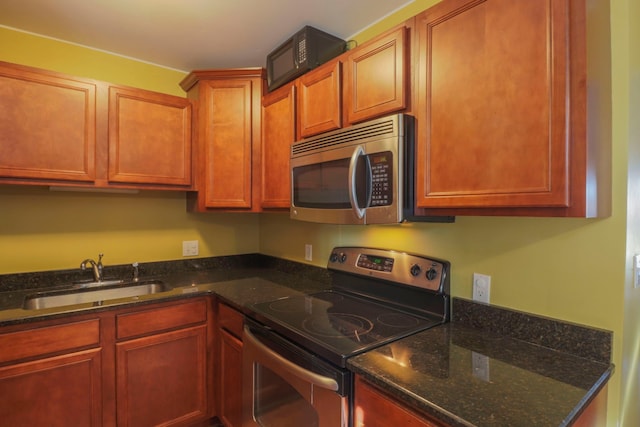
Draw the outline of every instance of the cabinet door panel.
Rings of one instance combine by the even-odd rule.
[[[138,427],[160,425],[185,424],[207,418],[206,384],[206,326],[204,325],[123,342],[116,344],[117,417],[119,426],[133,426]]]
[[[101,349],[93,349],[85,351],[0,368],[0,424],[15,427],[50,426],[54,427],[79,426],[101,426],[102,408],[101,379]]]
[[[263,145],[262,154],[262,207],[267,208],[289,208],[290,204],[291,189],[289,163],[290,159],[290,148],[295,138],[295,101],[296,87],[291,85],[266,95],[263,100],[262,141]]]
[[[220,416],[225,424],[230,427],[240,427],[242,423],[242,348],[242,341],[221,329],[220,334],[220,384]]]
[[[230,80],[226,81],[204,81],[206,105],[202,119],[207,120],[205,131],[204,151],[205,155],[205,206],[213,208],[251,208],[252,196],[252,92],[252,82],[248,80]]]
[[[568,173],[569,137],[567,101],[569,95],[568,72],[568,0],[517,2],[506,0],[455,0],[431,8],[417,18],[419,51],[418,82],[417,190],[419,207],[486,207],[569,206]]]
[[[407,30],[404,25],[395,30],[371,41],[361,47],[354,50],[346,59],[345,80],[345,104],[347,119],[350,124],[355,123],[405,109],[407,104],[407,73],[406,34]]]
[[[436,422],[420,415],[410,410],[403,405],[397,402],[363,380],[358,376],[356,376],[354,397],[354,427],[378,427],[399,426],[422,427],[446,427],[443,423]]]
[[[191,106],[187,99],[152,92],[116,87],[109,87],[109,181],[121,183],[138,183],[180,185],[187,186],[191,184]]]
[[[51,74],[33,72],[17,66],[0,66],[0,177],[90,182],[95,180],[96,112],[96,85],[87,81],[56,76]]]
[[[299,95],[298,127],[300,132],[300,137],[307,137],[342,127],[341,90],[341,62],[333,61],[318,68],[304,75],[298,79]]]

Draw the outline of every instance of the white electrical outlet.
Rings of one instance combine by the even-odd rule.
[[[487,382],[490,382],[490,376],[489,357],[480,353],[472,352],[472,373],[475,377]]]
[[[182,244],[182,252],[183,256],[187,257],[188,256],[197,256],[199,253],[198,240],[194,240],[190,241],[183,241]]]
[[[312,245],[310,244],[305,244],[305,260],[310,261],[312,261]]]
[[[633,258],[633,284],[635,288],[639,288],[640,286],[640,255],[636,254]]]
[[[473,273],[473,300],[476,301],[486,303],[488,304],[490,301],[490,294],[491,276],[486,275],[477,273]]]

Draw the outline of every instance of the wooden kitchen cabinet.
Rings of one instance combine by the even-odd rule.
[[[190,187],[192,178],[191,163],[191,104],[188,99],[137,89],[114,86],[109,86],[109,165],[108,182],[176,185]]]
[[[264,209],[282,208],[289,209],[291,193],[290,160],[290,148],[296,137],[296,86],[292,84],[282,87],[264,96],[262,103],[262,191],[261,204]]]
[[[346,121],[351,124],[379,117],[404,110],[408,107],[410,66],[409,61],[409,28],[404,24],[387,32],[350,51],[345,59],[344,86],[344,107],[346,114]]]
[[[261,118],[260,114],[262,90],[264,83],[264,70],[260,68],[229,70],[194,71],[180,83],[190,99],[197,104],[196,137],[194,160],[196,167],[196,193],[189,196],[188,205],[190,210],[203,212],[214,210],[260,211],[259,195],[260,182],[261,138]]]
[[[296,80],[298,91],[298,102],[297,121],[299,132],[298,138],[304,138],[332,130],[342,128],[342,63],[338,60],[333,60],[305,74]]]
[[[96,102],[97,82],[0,62],[0,179],[5,180],[46,180],[70,183],[93,183],[96,177]]]
[[[382,427],[395,426],[428,427],[447,427],[444,423],[437,421],[410,409],[405,405],[399,402],[386,394],[356,374],[355,379],[354,404],[354,427]]]
[[[218,316],[219,368],[217,376],[219,403],[218,416],[226,427],[240,427],[242,422],[242,341],[243,315],[226,304],[218,303]]]
[[[0,62],[0,183],[94,187],[98,188],[191,189],[191,105],[187,99],[43,70]]]
[[[608,1],[596,1],[587,19],[585,0],[565,0],[514,2],[507,0],[445,0],[416,17],[417,45],[416,107],[417,125],[416,191],[418,207],[427,213],[593,217],[610,215],[610,140],[610,66],[608,51]],[[599,43],[586,44],[587,34]]]
[[[207,299],[170,304],[162,307],[119,314],[116,318],[116,335],[118,339],[116,346],[116,402],[118,426],[188,425],[208,419],[210,414],[208,404],[207,381],[207,315]]]
[[[213,388],[213,322],[211,298],[197,297],[183,300],[117,309],[0,327],[0,424],[15,426],[142,426],[160,425],[183,426],[206,425],[214,415]]]
[[[86,320],[68,320],[62,324],[54,324],[39,322],[26,329],[14,329],[9,332],[0,332],[0,401],[0,424],[14,427],[43,425],[52,426],[85,425],[102,426],[102,348],[100,340],[100,319],[88,319]]]

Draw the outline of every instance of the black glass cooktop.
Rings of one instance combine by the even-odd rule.
[[[403,311],[391,306],[333,291],[324,291],[315,294],[290,297],[253,305],[258,319],[295,343],[339,366],[346,367],[346,358],[439,324],[442,320],[419,316]]]

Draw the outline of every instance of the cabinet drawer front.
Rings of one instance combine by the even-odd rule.
[[[191,302],[177,304],[171,306],[118,315],[117,318],[117,338],[120,339],[173,329],[187,325],[199,323],[206,321],[207,316],[206,303],[204,299]]]
[[[99,345],[100,339],[100,319],[91,320],[53,326],[37,328],[23,331],[0,334],[0,363],[27,358],[31,358],[43,355],[51,354]]]
[[[242,338],[243,321],[244,319],[242,314],[236,310],[224,304],[219,304],[218,318],[219,322],[219,327],[228,331],[237,338]]]

